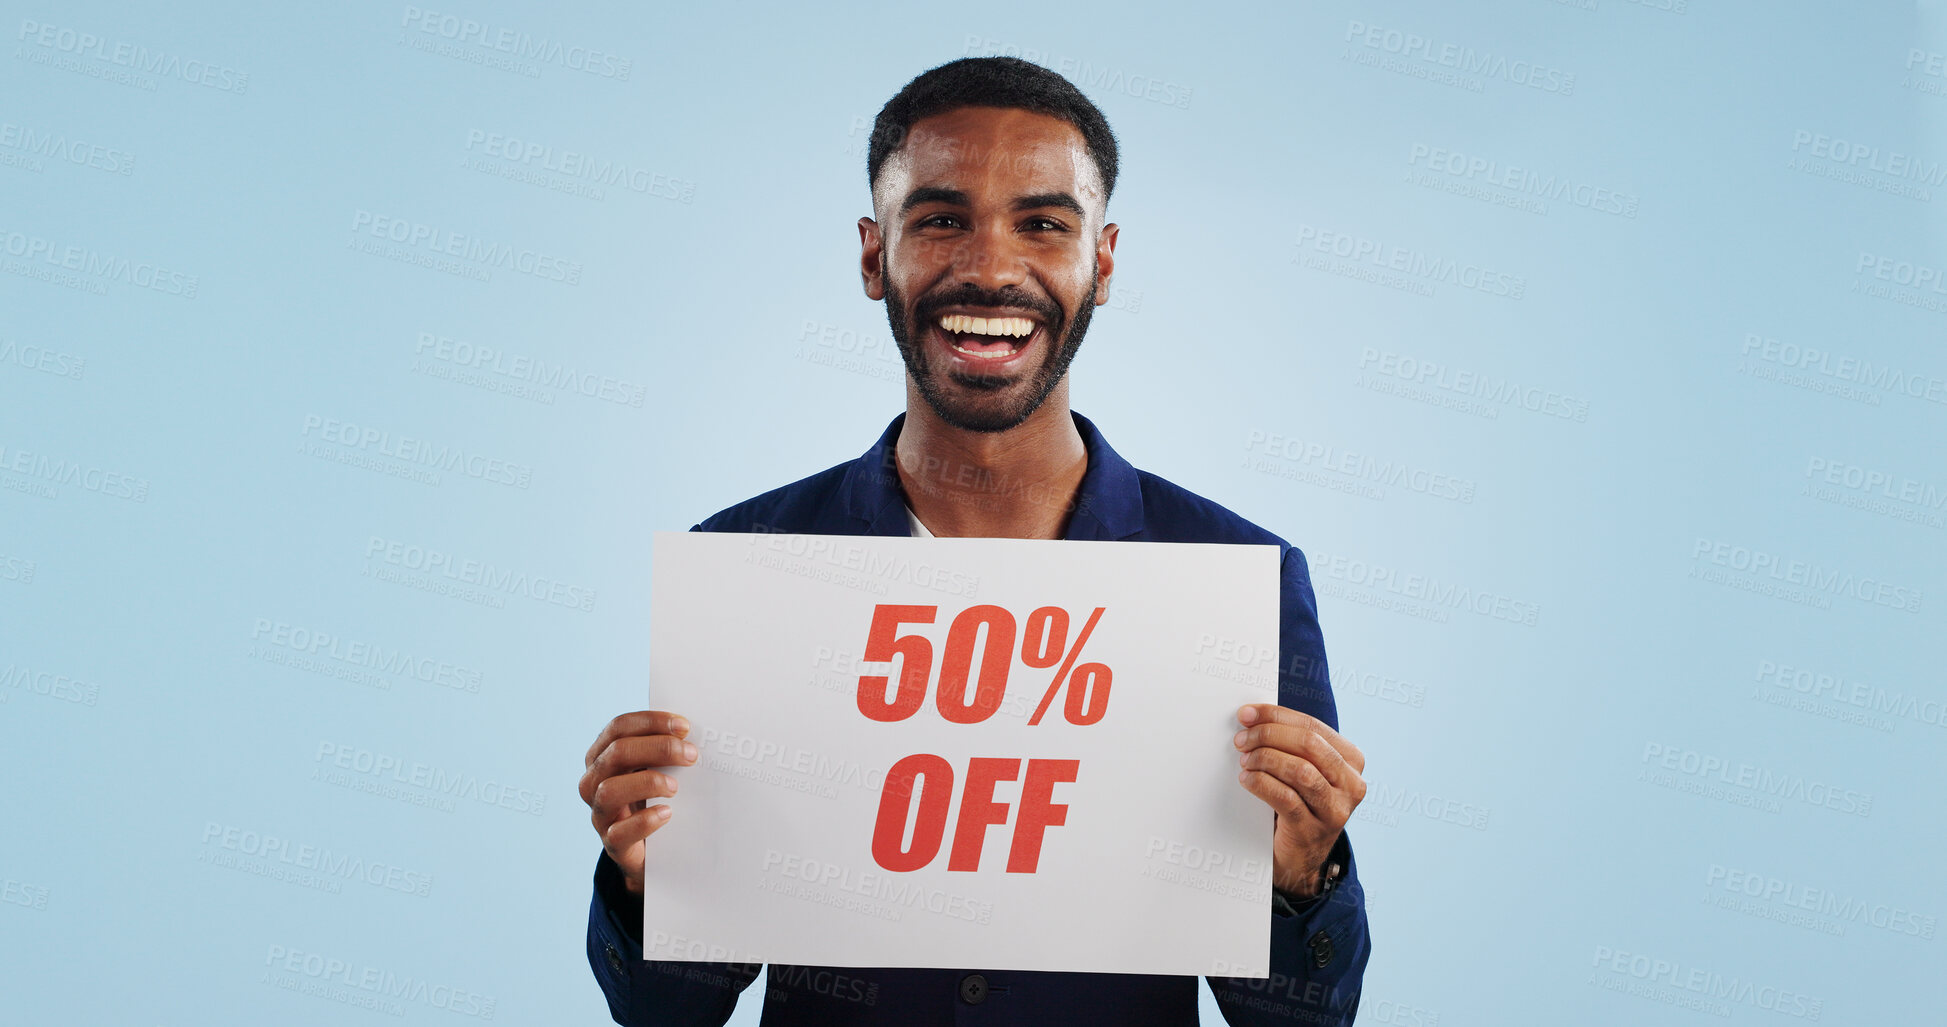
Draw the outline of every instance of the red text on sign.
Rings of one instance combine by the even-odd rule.
[[[1015,616],[1003,607],[981,604],[963,609],[950,624],[941,656],[935,706],[943,719],[954,724],[979,724],[999,710],[1007,689],[1017,637],[1021,637]],[[935,624],[938,606],[882,604],[876,605],[861,658],[868,663],[899,661],[898,685],[892,686],[889,674],[862,674],[858,680],[857,709],[870,720],[885,723],[904,721],[919,711],[933,685],[934,643],[920,632],[901,633],[902,627]],[[1020,656],[1026,666],[1040,670],[1060,664],[1028,723],[1037,726],[1065,684],[1069,690],[1063,713],[1070,723],[1082,726],[1096,724],[1106,714],[1113,678],[1110,668],[1099,662],[1076,663],[1082,648],[1106,610],[1098,606],[1088,617],[1072,646],[1068,645],[1069,614],[1059,607],[1041,607],[1029,613]]]
[[[895,763],[886,776],[872,842],[873,858],[884,870],[909,873],[931,864],[944,841],[954,789],[954,768],[945,758],[931,754],[913,754]],[[1019,780],[1023,760],[1016,758],[975,757],[970,760],[947,867],[948,871],[977,872],[989,827],[1008,823],[1010,806],[993,798],[998,782]],[[1073,759],[1028,759],[1006,870],[1010,873],[1036,873],[1046,829],[1065,824],[1068,806],[1052,799],[1055,784],[1076,782],[1080,761]],[[904,843],[911,825],[911,845]]]

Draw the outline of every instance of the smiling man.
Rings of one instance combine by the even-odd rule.
[[[1370,949],[1363,897],[1344,826],[1365,793],[1363,754],[1339,734],[1313,591],[1302,551],[1215,503],[1129,465],[1070,404],[1067,372],[1097,306],[1108,301],[1118,230],[1105,216],[1117,173],[1117,144],[1101,112],[1061,75],[1012,58],[973,58],[926,71],[886,104],[875,124],[866,162],[874,214],[858,221],[864,294],[882,301],[907,368],[906,409],[863,456],[717,513],[696,527],[711,531],[1277,544],[1281,552],[1279,703],[1240,708],[1236,735],[1156,739],[1159,761],[1181,746],[1231,746],[1239,760],[1238,784],[1265,803],[1273,853],[1270,979],[1207,978],[1230,1024],[1350,1024]],[[587,752],[580,789],[602,843],[588,928],[588,956],[618,1024],[722,1024],[759,966],[644,961],[641,940],[643,874],[654,872],[653,833],[671,818],[675,781],[658,768],[691,765],[698,758],[680,711],[636,711],[613,718]],[[1198,991],[1193,977],[1004,971],[981,968],[873,969],[770,966],[763,1024],[1196,1024]]]

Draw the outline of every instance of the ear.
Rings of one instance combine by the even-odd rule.
[[[1119,225],[1111,223],[1104,226],[1098,239],[1096,256],[1097,262],[1095,305],[1106,305],[1109,301],[1111,280],[1115,265],[1114,249],[1119,233]]]
[[[867,298],[874,301],[882,300],[885,295],[885,287],[883,261],[883,243],[877,223],[871,217],[861,217],[858,222],[861,248],[860,267],[863,288]]]

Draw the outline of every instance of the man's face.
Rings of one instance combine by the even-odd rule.
[[[874,190],[875,219],[861,219],[862,267],[868,297],[886,301],[890,328],[919,394],[942,420],[965,431],[1000,432],[1022,423],[1060,385],[1084,335],[1094,306],[1106,302],[1117,227],[1103,224],[1102,180],[1078,130],[1061,119],[1020,110],[968,107],[915,122],[903,145],[883,166]]]

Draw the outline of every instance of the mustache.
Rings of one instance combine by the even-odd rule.
[[[932,323],[940,310],[950,306],[971,306],[1009,309],[1029,313],[1051,330],[1059,328],[1063,320],[1063,311],[1050,300],[1032,295],[1023,290],[1011,286],[996,290],[985,290],[969,282],[942,292],[928,294],[914,304],[913,317],[922,326]]]

